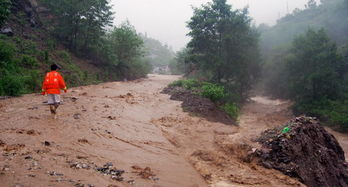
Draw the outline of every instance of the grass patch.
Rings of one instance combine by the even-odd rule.
[[[229,94],[223,86],[207,82],[201,82],[197,80],[193,79],[184,79],[182,80],[178,80],[173,82],[168,86],[173,87],[181,87],[192,91],[193,93],[209,99],[215,103],[215,104],[220,106],[220,108],[228,114],[233,120],[237,120],[237,119],[239,115],[239,107],[234,101],[235,97],[231,97],[236,94],[230,93]]]

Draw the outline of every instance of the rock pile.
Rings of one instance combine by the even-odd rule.
[[[109,162],[105,164],[102,166],[104,167],[100,167],[96,168],[96,170],[103,174],[108,175],[110,175],[113,180],[119,181],[123,181],[125,179],[122,176],[122,174],[126,171],[122,170],[119,170],[115,168],[114,168],[112,163]]]
[[[335,137],[329,133],[321,126],[316,118],[302,116],[294,119],[284,126],[278,128],[265,131],[258,140],[262,145],[262,149],[256,151],[260,164],[268,168],[276,169],[291,177],[295,177],[305,184],[310,187],[315,187],[319,186],[323,187],[342,186],[348,186],[348,172],[347,164],[345,160],[344,152]]]

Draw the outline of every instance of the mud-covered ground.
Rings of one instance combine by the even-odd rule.
[[[331,186],[343,187],[348,186],[348,168],[345,159],[344,151],[337,141],[335,137],[324,129],[316,118],[304,116],[300,116],[293,119],[284,125],[276,128],[267,130],[263,132],[258,140],[262,144],[262,148],[257,150],[254,154],[255,154],[261,164],[267,168],[273,168],[278,170],[287,175],[298,178],[298,179],[309,187],[315,187],[319,186],[324,187],[333,187]]]
[[[17,98],[12,98],[0,101],[0,176],[1,186],[129,186],[196,187],[213,186],[217,187],[240,186],[303,186],[300,182],[275,170],[267,169],[252,163],[244,162],[248,151],[259,146],[253,139],[266,129],[275,127],[286,122],[291,116],[287,109],[288,103],[281,101],[271,100],[261,97],[255,97],[244,107],[239,122],[239,126],[210,121],[202,117],[193,116],[183,110],[180,101],[169,100],[171,96],[159,93],[170,83],[180,77],[170,76],[149,75],[147,79],[128,82],[117,82],[74,88],[70,90],[68,94],[63,94],[64,104],[58,110],[58,119],[51,119],[48,106],[42,103],[46,98],[42,96],[33,94]],[[346,135],[340,135],[338,139],[347,153]]]

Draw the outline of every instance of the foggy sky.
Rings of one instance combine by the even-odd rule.
[[[137,32],[146,33],[150,37],[160,40],[161,42],[173,47],[174,50],[178,50],[184,47],[190,38],[185,35],[190,31],[186,27],[186,23],[191,17],[193,13],[191,6],[197,7],[211,1],[209,0],[110,0],[115,13],[115,24],[118,25],[127,20],[134,26]],[[249,5],[249,11],[251,16],[256,24],[265,23],[270,25],[274,24],[278,18],[285,15],[288,11],[292,12],[293,9],[298,8],[302,9],[309,0],[228,0],[228,4],[232,4],[233,9],[239,9]]]

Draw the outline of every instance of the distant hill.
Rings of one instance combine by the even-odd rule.
[[[321,0],[321,4],[317,5],[314,0],[309,2],[304,10],[296,9],[293,12],[278,20],[276,25],[269,27],[263,24],[258,27],[261,33],[261,47],[263,54],[269,54],[273,49],[285,47],[289,45],[293,41],[294,37],[304,33],[310,28],[317,29],[323,28],[333,40],[335,40],[340,47],[348,42],[348,0]]]

